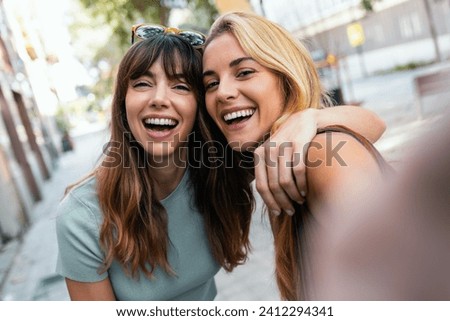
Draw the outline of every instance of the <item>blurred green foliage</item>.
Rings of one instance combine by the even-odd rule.
[[[126,48],[130,43],[130,29],[132,25],[140,22],[155,23],[166,25],[170,14],[171,9],[161,6],[159,0],[79,0],[82,5],[94,19],[99,19],[110,27],[113,35],[117,38],[120,46]],[[188,8],[191,13],[191,18],[187,23],[194,25],[201,29],[208,29],[218,14],[213,0],[187,0]]]
[[[374,10],[373,7],[374,3],[381,0],[361,0],[361,5],[365,11],[366,10],[368,12],[372,12]]]
[[[99,103],[107,101],[113,90],[114,78],[117,66],[121,58],[130,45],[131,35],[131,26],[137,23],[163,24],[167,25],[171,9],[162,7],[159,0],[78,0],[80,7],[80,12],[76,12],[77,17],[72,23],[70,30],[74,39],[78,44],[79,59],[90,69],[97,69],[98,81],[91,89]],[[218,13],[213,0],[186,0],[189,13],[185,21],[181,21],[179,26],[175,27],[198,30],[206,33]]]

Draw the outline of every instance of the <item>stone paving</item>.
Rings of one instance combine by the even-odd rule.
[[[68,296],[64,282],[54,271],[56,262],[57,250],[54,216],[56,207],[63,195],[65,187],[79,179],[95,165],[102,147],[107,138],[107,131],[98,131],[75,138],[75,151],[61,155],[56,169],[53,171],[51,179],[44,184],[43,189],[44,198],[41,202],[37,203],[30,214],[32,224],[23,237],[21,244],[12,246],[13,249],[0,252],[1,262],[4,262],[5,255],[12,259],[9,269],[0,270],[0,279],[3,285],[0,289],[0,300],[67,300]],[[16,251],[14,257],[10,252]]]

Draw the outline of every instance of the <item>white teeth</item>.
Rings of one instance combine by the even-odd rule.
[[[175,120],[166,118],[147,118],[149,119],[145,119],[144,122],[145,124],[156,125],[165,125],[174,126],[178,123]]]
[[[223,118],[225,121],[229,121],[238,118],[243,117],[247,117],[253,115],[255,111],[254,109],[244,109],[246,110],[242,110],[235,112],[229,113],[224,115]]]

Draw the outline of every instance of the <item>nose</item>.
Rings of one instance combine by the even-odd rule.
[[[166,108],[168,107],[170,102],[169,93],[167,86],[161,85],[156,85],[153,91],[153,93],[150,99],[150,103],[151,107],[158,108]]]
[[[238,90],[234,81],[225,78],[221,80],[218,86],[217,91],[217,97],[218,101],[222,102],[226,102],[230,101],[234,99],[238,96]]]

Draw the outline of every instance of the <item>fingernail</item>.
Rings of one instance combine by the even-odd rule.
[[[298,204],[303,205],[304,204],[304,200],[300,200],[302,201],[297,201]]]
[[[306,192],[304,191],[300,191],[301,196],[304,197],[306,196]]]
[[[287,215],[292,216],[294,214],[294,210],[289,209],[285,211]]]
[[[276,210],[271,210],[271,214],[277,216],[281,215],[280,214],[280,211]]]

